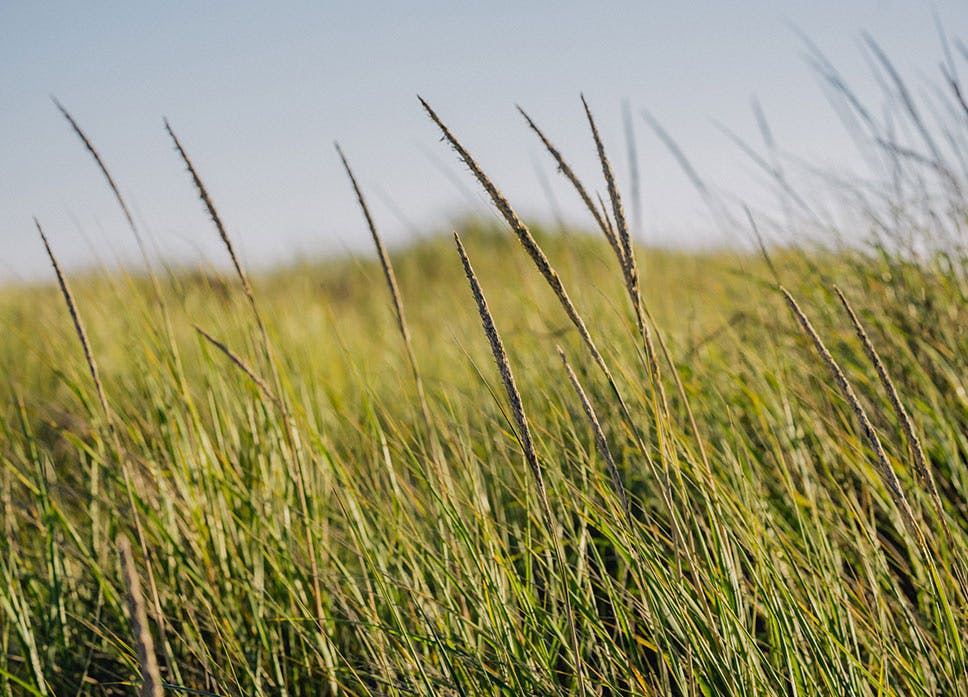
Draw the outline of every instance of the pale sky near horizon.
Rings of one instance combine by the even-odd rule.
[[[551,207],[540,180],[546,176],[567,219],[588,225],[579,203],[514,109],[524,105],[588,182],[603,189],[578,95],[584,92],[595,111],[622,183],[628,182],[621,112],[623,98],[632,106],[642,185],[642,238],[657,244],[716,243],[718,233],[684,175],[638,113],[646,108],[662,122],[710,182],[754,198],[758,181],[750,164],[713,122],[759,142],[750,97],[759,99],[782,149],[817,163],[848,166],[856,156],[804,55],[795,27],[811,38],[862,92],[871,82],[860,33],[869,31],[917,88],[934,78],[942,55],[933,12],[954,38],[968,30],[968,1],[938,0],[615,2],[368,3],[142,2],[67,3],[2,0],[0,15],[0,280],[46,279],[50,270],[31,220],[36,214],[64,262],[71,268],[136,260],[135,244],[99,171],[48,98],[56,94],[90,136],[127,197],[152,246],[169,259],[224,264],[219,242],[161,125],[166,115],[193,158],[248,265],[261,267],[345,249],[368,251],[370,240],[331,142],[339,139],[367,192],[378,224],[392,244],[422,232],[445,231],[448,220],[465,210],[489,211],[478,188],[422,112],[415,95],[426,97],[523,214],[551,220]],[[440,170],[435,158],[461,179],[461,189]]]

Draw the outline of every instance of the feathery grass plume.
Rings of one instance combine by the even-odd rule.
[[[260,337],[263,354],[272,376],[281,412],[289,427],[290,418],[283,398],[282,381],[273,354],[267,330],[247,275],[238,257],[231,239],[205,186],[192,162],[171,127],[166,118],[163,123],[192,178],[198,194],[211,218],[228,253],[256,322]],[[291,428],[287,428],[287,438],[291,438]]]
[[[403,340],[415,383],[421,410],[428,429],[431,425],[431,418],[409,330],[404,311],[403,303],[392,264],[381,237],[372,218],[366,199],[344,154],[338,143],[333,143],[347,173],[375,245],[383,272],[389,289],[395,312],[398,328]]]
[[[659,395],[663,412],[668,414],[668,403],[661,377],[661,373],[648,322],[644,310],[639,283],[638,268],[631,236],[625,216],[621,196],[615,181],[614,173],[608,158],[595,121],[584,95],[581,100],[590,126],[610,198],[616,230],[623,252],[623,270],[628,294],[633,307],[637,324],[645,346],[646,356],[654,385]]]
[[[277,403],[287,426],[287,439],[292,440],[292,432],[289,413],[283,398],[282,380],[274,358],[266,327],[264,322],[247,275],[242,266],[230,237],[206,188],[190,158],[172,129],[169,122],[165,118],[164,125],[193,180],[198,194],[211,218],[229,255],[258,327],[264,357],[271,373],[278,399]]]
[[[223,343],[216,339],[200,327],[193,324],[193,328],[205,339],[221,352],[247,376],[266,397],[276,405],[279,406],[279,399],[265,382],[246,362]]]
[[[542,471],[534,446],[530,428],[505,348],[496,327],[485,297],[458,233],[454,231],[453,235],[458,252],[481,318],[482,324],[509,399],[527,462],[535,480],[539,498],[545,516],[561,575],[563,599],[566,611],[575,663],[575,670],[580,694],[587,694],[583,664],[568,584],[568,570],[557,531],[557,524],[550,507]]]
[[[75,328],[76,333],[82,346],[86,362],[94,384],[99,404],[107,421],[111,424],[111,414],[92,349],[83,323],[79,314],[76,303],[67,281],[45,234],[38,220],[34,217],[34,222],[56,274],[59,286]]]
[[[626,491],[616,464],[608,446],[606,438],[596,413],[579,380],[571,366],[561,345],[556,347],[569,379],[581,403],[594,435],[597,448],[605,462],[616,493],[619,498],[630,529],[632,525],[631,511]]]
[[[614,175],[596,124],[584,95],[581,99],[592,133],[612,206],[613,217],[616,225],[616,233],[623,251],[623,266],[630,295],[637,314],[637,319],[640,323],[644,320],[641,316],[641,300],[639,294],[639,286],[638,271],[630,234],[625,216],[623,204],[616,184]]]
[[[419,101],[461,159],[470,169],[514,232],[537,268],[545,278],[571,321],[578,330],[581,337],[591,353],[593,359],[605,376],[618,402],[624,417],[635,434],[644,454],[646,451],[627,405],[619,390],[610,370],[581,317],[566,291],[560,278],[541,248],[528,229],[511,207],[509,203],[483,171],[473,158],[442,121],[426,101],[419,97]]]
[[[91,141],[73,117],[55,96],[51,95],[51,99],[56,107],[68,122],[95,161],[106,180],[120,207],[135,238],[142,256],[150,268],[149,258],[143,239],[126,202],[108,169]]]
[[[517,106],[518,110],[555,161],[560,173],[566,177],[575,189],[582,201],[593,217],[597,225],[604,235],[613,249],[623,269],[625,264],[623,250],[608,220],[595,205],[584,186],[571,167],[564,159],[560,152],[546,136],[521,106]]]
[[[512,410],[520,435],[525,456],[536,482],[541,498],[546,498],[544,479],[533,443],[530,428],[523,409],[523,405],[503,343],[498,333],[491,313],[480,285],[458,233],[454,230],[453,235],[458,252],[481,318],[485,334],[488,340],[506,391],[510,401]]]
[[[256,305],[254,295],[247,276],[240,262],[230,238],[218,212],[205,186],[187,153],[172,129],[168,120],[164,118],[164,125],[186,167],[191,175],[198,194],[211,218],[223,243],[226,248],[248,301],[252,307],[258,324],[262,329],[262,319]]]
[[[841,289],[835,285],[834,290],[849,317],[869,359],[874,366],[883,387],[887,393],[893,409],[914,455],[915,466],[918,476],[927,490],[950,547],[954,551],[953,536],[936,485],[934,477],[912,419],[903,404],[892,379],[865,329]],[[958,563],[956,572],[963,592],[968,598],[968,587],[961,564]]]
[[[134,562],[130,543],[125,535],[121,534],[117,540],[128,601],[128,610],[132,633],[137,646],[142,682],[140,693],[141,697],[163,697],[163,684],[145,609],[138,573]]]
[[[780,290],[801,327],[830,371],[861,425],[862,430],[877,459],[879,473],[895,504],[901,511],[903,519],[919,542],[924,543],[924,538],[916,522],[911,508],[904,493],[895,471],[891,465],[871,422],[842,370],[817,333],[812,324],[803,312],[794,298],[785,287],[780,286]]]

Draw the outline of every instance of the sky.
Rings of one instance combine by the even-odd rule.
[[[31,219],[38,217],[65,267],[137,265],[137,247],[95,164],[49,99],[55,94],[92,139],[129,202],[155,253],[174,261],[224,266],[225,254],[162,125],[166,116],[193,159],[247,265],[262,268],[326,254],[370,251],[369,236],[332,144],[339,140],[369,197],[377,224],[391,244],[442,231],[463,212],[494,213],[419,106],[417,94],[427,99],[523,215],[551,221],[556,210],[571,223],[589,226],[588,216],[514,108],[523,105],[594,188],[604,190],[580,100],[584,93],[596,115],[623,187],[629,184],[622,115],[623,99],[632,112],[641,181],[642,213],[638,237],[653,244],[719,244],[721,235],[673,158],[639,114],[646,109],[661,122],[708,180],[744,198],[762,195],[762,179],[717,123],[756,143],[758,131],[750,100],[758,99],[783,150],[829,167],[850,167],[856,156],[806,57],[801,33],[811,38],[862,93],[872,86],[861,32],[870,33],[916,86],[936,74],[941,52],[934,14],[954,37],[968,24],[968,3],[963,0],[730,0],[678,2],[332,2],[44,2],[0,0],[0,281],[45,280],[51,272]]]

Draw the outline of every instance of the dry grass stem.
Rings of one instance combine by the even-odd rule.
[[[912,419],[901,401],[900,396],[880,356],[865,329],[844,294],[839,287],[834,286],[834,290],[849,317],[869,359],[874,366],[883,387],[887,393],[891,404],[914,456],[915,468],[919,478],[927,489],[951,552],[955,551],[954,540],[933,474]],[[968,585],[960,559],[956,559],[957,576],[963,592],[968,598]]]
[[[74,325],[75,330],[82,347],[87,365],[95,386],[98,401],[106,420],[111,424],[111,414],[92,349],[83,323],[78,311],[76,303],[65,276],[44,232],[38,220],[34,217],[34,222],[56,274],[59,286]]]
[[[526,460],[531,470],[542,498],[546,497],[544,479],[533,443],[530,427],[526,418],[519,390],[516,385],[506,351],[495,324],[481,287],[457,231],[453,235],[482,323],[485,334],[488,340],[511,405],[512,411],[519,433]]]
[[[218,212],[205,186],[187,153],[170,126],[166,118],[164,124],[166,130],[173,141],[177,151],[185,164],[192,178],[198,194],[214,224],[223,243],[227,250],[243,289],[250,304],[255,308],[255,301],[253,292],[247,276],[240,262],[230,238]],[[257,310],[256,313],[257,321],[261,324],[261,319]]]
[[[596,124],[587,102],[582,95],[581,100],[590,126],[610,198],[617,236],[622,248],[621,260],[629,292],[637,313],[637,319],[642,322],[640,306],[638,270],[634,254],[634,250],[624,211],[624,207],[616,184],[614,175]]]
[[[143,239],[126,202],[108,169],[91,141],[73,117],[67,110],[56,98],[51,96],[53,103],[65,118],[84,145],[95,161],[106,180],[120,207],[132,232],[144,260],[150,265],[148,254]]]
[[[416,388],[421,410],[428,429],[431,427],[431,418],[409,330],[404,311],[402,299],[392,264],[384,244],[374,222],[364,195],[346,158],[337,142],[335,148],[350,180],[378,254],[379,260],[391,295],[398,327],[403,340]]]
[[[845,309],[864,348],[865,352],[875,368],[882,385],[887,393],[892,407],[913,452],[917,474],[940,507],[940,502],[933,475],[922,447],[921,442],[910,417],[900,398],[899,394],[880,357],[859,319],[840,288],[835,286],[834,291]]]
[[[663,413],[668,414],[668,404],[649,324],[645,314],[640,288],[638,267],[633,243],[625,215],[621,196],[616,183],[614,174],[596,124],[587,101],[582,95],[581,100],[590,126],[610,198],[617,234],[623,253],[620,259],[626,284],[626,289],[633,307],[637,325],[643,339],[648,365],[654,385],[657,391]]]
[[[604,235],[613,249],[623,269],[625,265],[624,252],[607,218],[595,205],[584,186],[571,167],[564,159],[560,152],[534,122],[521,106],[517,106],[518,110],[535,133],[555,161],[560,173],[566,177],[575,189],[582,201],[593,217],[598,227]]]
[[[129,618],[132,633],[137,647],[142,683],[140,693],[141,697],[163,697],[163,684],[145,609],[138,573],[133,559],[131,547],[127,537],[122,534],[118,538],[117,542],[127,594]]]
[[[247,376],[266,397],[278,407],[280,406],[279,398],[273,393],[271,389],[266,383],[246,362],[223,343],[216,339],[197,325],[193,325],[194,329],[205,339],[221,352]]]

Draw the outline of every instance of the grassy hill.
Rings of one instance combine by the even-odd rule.
[[[503,380],[453,240],[441,235],[391,254],[412,347],[412,362],[377,259],[336,259],[255,276],[250,304],[237,276],[187,271],[149,278],[111,274],[67,279],[97,367],[97,385],[58,287],[7,288],[0,293],[0,494],[5,544],[0,558],[0,688],[6,695],[132,693],[151,653],[165,682],[201,694],[553,694],[592,691],[598,694],[961,694],[966,683],[968,511],[968,319],[964,266],[871,251],[771,250],[765,255],[637,250],[641,313],[614,251],[599,235],[534,233],[588,331],[587,340],[511,231],[468,221],[458,228],[504,348],[516,391]],[[127,583],[118,551],[119,535],[131,540],[134,571]],[[125,615],[130,598],[142,603],[147,624],[139,633]],[[862,337],[833,287],[839,287],[866,333]],[[811,324],[809,330],[778,287],[783,285]]]

